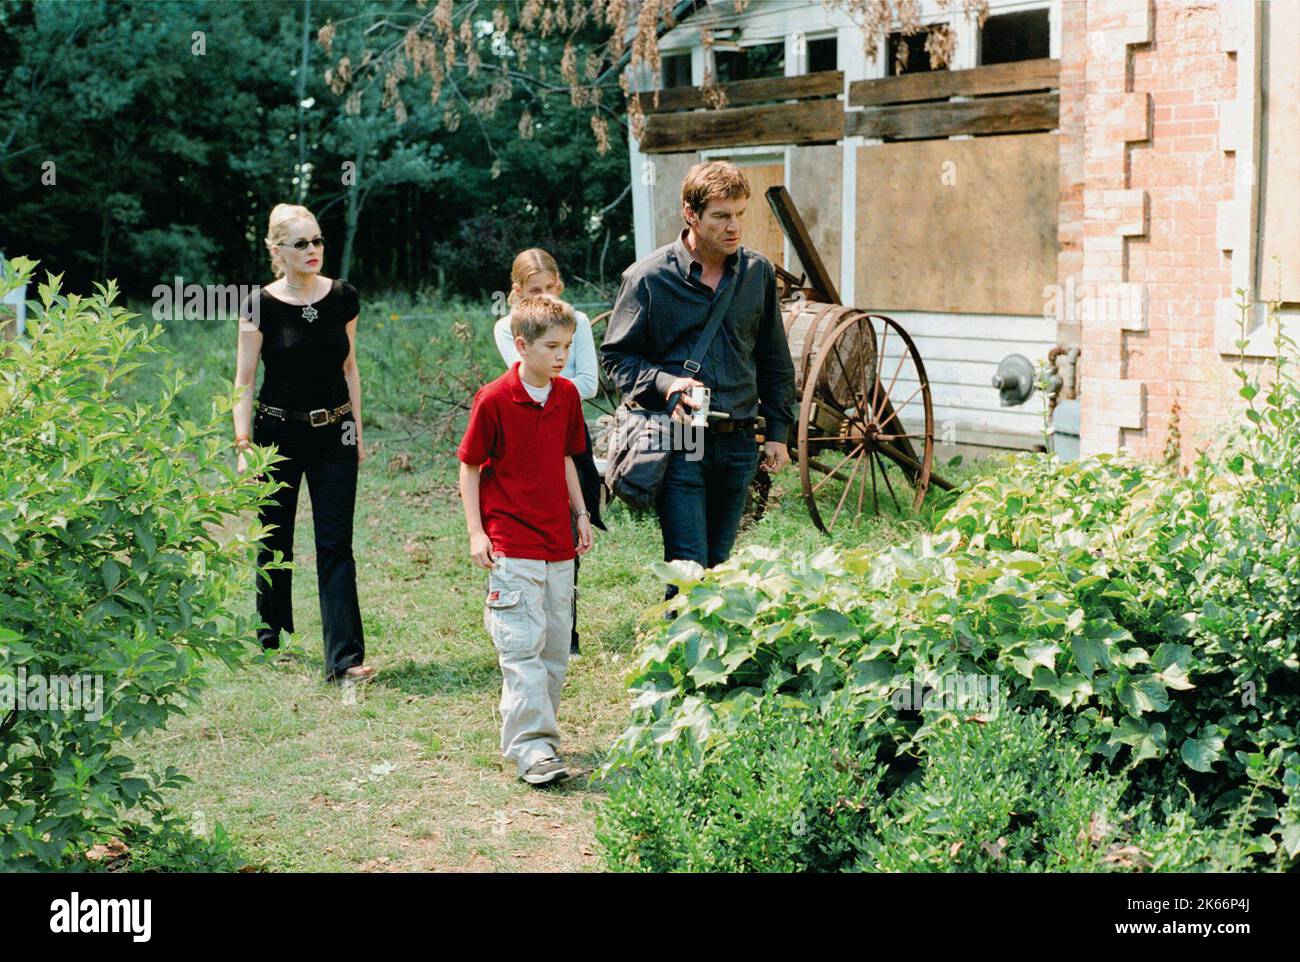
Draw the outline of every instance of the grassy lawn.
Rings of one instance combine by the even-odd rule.
[[[246,672],[214,667],[209,688],[182,719],[132,747],[146,765],[176,765],[194,781],[173,797],[174,809],[208,831],[219,821],[232,836],[238,852],[255,866],[272,871],[395,870],[593,870],[600,867],[590,828],[603,789],[590,777],[539,792],[516,779],[499,759],[499,675],[492,645],[481,623],[485,574],[469,561],[463,516],[455,487],[454,438],[432,442],[406,431],[367,429],[370,458],[361,470],[355,542],[368,662],[378,668],[378,678],[365,689],[341,690],[322,682],[322,650],[309,497],[301,494],[295,544],[296,635],[287,647],[298,656],[291,664],[263,663]],[[662,597],[662,586],[646,566],[662,554],[657,523],[614,507],[582,567],[578,618],[583,652],[570,666],[560,718],[566,756],[594,769],[627,720],[624,679],[636,660],[638,619]],[[816,550],[828,542],[808,520],[792,467],[776,479],[766,517],[742,531],[737,546],[763,544],[791,551]],[[195,390],[206,389],[229,363],[225,336],[210,333],[189,344],[181,332],[171,336],[182,357],[209,359]],[[837,532],[836,541],[855,544],[895,540],[920,521],[870,518]],[[410,471],[388,462],[408,456]]]

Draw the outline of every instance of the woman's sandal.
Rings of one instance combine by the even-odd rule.
[[[349,667],[342,675],[336,676],[334,680],[338,683],[346,683],[350,684],[363,683],[372,680],[376,672],[372,666],[362,665]]]

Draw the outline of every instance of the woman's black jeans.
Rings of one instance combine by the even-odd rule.
[[[285,561],[293,560],[293,537],[299,487],[306,476],[313,512],[318,582],[327,678],[332,679],[364,661],[364,638],[358,600],[352,543],[358,467],[355,431],[351,419],[316,428],[303,421],[285,421],[257,411],[254,423],[254,444],[275,444],[285,460],[271,466],[271,478],[288,483],[274,494],[274,502],[259,511],[261,524],[275,527],[263,541],[258,558],[259,568],[272,559],[272,551],[282,551]],[[294,631],[292,604],[292,570],[276,569],[259,573],[257,581],[257,612],[266,626],[257,637],[265,649],[279,648],[279,631]]]

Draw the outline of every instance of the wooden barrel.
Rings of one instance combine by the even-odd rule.
[[[797,299],[782,305],[783,321],[794,367],[797,391],[802,395],[807,373],[816,354],[827,343],[832,332],[845,320],[866,313],[855,308]],[[835,344],[819,375],[818,393],[826,393],[850,407],[854,403],[855,386],[865,384],[866,378],[874,376],[876,362],[876,344],[872,326],[868,323],[850,326]]]

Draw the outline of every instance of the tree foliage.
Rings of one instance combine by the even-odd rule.
[[[326,273],[342,273],[345,246],[349,248],[348,278],[365,287],[435,288],[472,294],[503,289],[514,252],[531,245],[550,245],[568,276],[592,279],[610,281],[633,258],[625,140],[614,137],[608,155],[596,155],[585,115],[561,97],[539,104],[518,90],[494,112],[454,118],[424,98],[400,119],[384,107],[384,90],[334,92],[325,77],[330,64],[315,36],[327,22],[336,24],[333,57],[355,48],[364,60],[365,27],[383,13],[396,18],[417,4],[359,4],[332,0],[223,4],[186,0],[122,0],[110,5],[35,0],[5,0],[0,12],[0,250],[39,258],[78,288],[111,274],[130,295],[143,296],[180,274],[187,283],[254,283],[270,279],[262,238],[269,209],[279,201],[302,201],[317,210],[328,241]],[[490,248],[474,233],[473,255],[448,264],[469,224],[508,225]],[[538,44],[529,56],[560,74],[561,47]],[[489,79],[459,84],[470,102],[492,96]],[[304,17],[308,20],[307,74],[302,74]],[[478,39],[486,52],[493,38]]]

